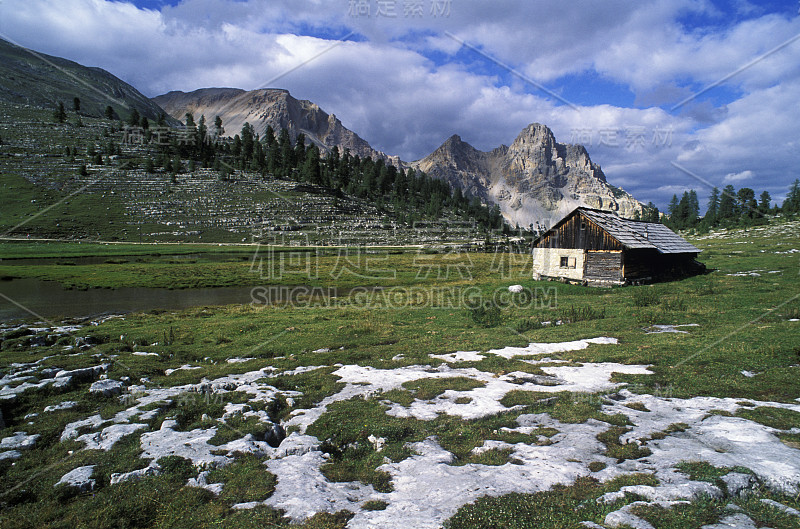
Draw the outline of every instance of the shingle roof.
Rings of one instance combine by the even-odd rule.
[[[661,254],[688,253],[699,253],[701,250],[689,243],[662,224],[631,220],[622,218],[611,212],[597,210],[586,208],[578,208],[585,216],[594,222],[616,239],[626,248],[631,249],[649,248],[658,250]]]

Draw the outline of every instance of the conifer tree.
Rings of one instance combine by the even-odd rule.
[[[54,118],[56,122],[60,123],[64,123],[66,119],[66,114],[63,102],[59,102],[57,108],[54,112]]]
[[[134,108],[130,116],[129,121],[129,125],[133,127],[138,127],[140,123],[140,115],[137,109],[135,108]]]

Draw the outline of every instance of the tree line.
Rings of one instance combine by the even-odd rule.
[[[766,223],[769,215],[783,214],[788,217],[796,216],[800,211],[800,178],[791,185],[786,199],[780,207],[776,204],[772,206],[772,199],[768,191],[762,191],[757,200],[754,189],[743,187],[737,190],[730,184],[721,189],[714,187],[708,199],[708,206],[704,215],[700,215],[698,196],[695,190],[685,191],[680,199],[674,194],[668,206],[668,217],[663,222],[674,230],[693,229],[704,232],[716,227],[746,227]]]
[[[300,132],[293,141],[288,130],[284,128],[277,132],[269,125],[260,135],[249,122],[231,139],[224,136],[225,130],[221,119],[218,115],[210,125],[203,114],[196,122],[192,113],[186,113],[184,130],[171,133],[167,142],[157,142],[159,153],[155,160],[145,160],[145,170],[155,172],[159,166],[174,176],[183,170],[182,158],[190,160],[190,172],[198,165],[218,171],[221,179],[226,180],[238,169],[324,187],[370,201],[382,212],[391,212],[398,221],[410,224],[418,220],[438,219],[450,212],[465,220],[474,220],[482,229],[510,231],[501,214],[499,206],[485,206],[478,197],[465,195],[460,188],[453,189],[448,182],[431,177],[425,173],[411,168],[398,167],[383,160],[354,155],[346,148],[343,153],[336,145],[322,155],[320,148]],[[142,129],[144,143],[151,144],[156,132],[148,121],[134,110],[127,121],[128,126]],[[156,125],[164,127],[163,115]]]

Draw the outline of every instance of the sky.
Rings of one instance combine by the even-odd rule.
[[[237,0],[0,0],[0,37],[35,50],[106,69],[151,97],[173,90],[190,91],[204,87],[285,88],[296,98],[312,100],[378,149],[411,162],[427,155],[454,134],[483,151],[510,144],[527,124],[538,122],[550,126],[559,142],[584,144],[594,162],[600,164],[609,182],[665,209],[672,196],[694,188],[703,202],[714,186],[751,187],[758,195],[765,190],[780,203],[800,171],[800,1],[621,0],[544,2],[537,0]]]

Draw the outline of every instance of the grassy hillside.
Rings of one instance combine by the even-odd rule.
[[[206,242],[225,243],[260,242],[276,245],[358,244],[391,245],[484,241],[487,231],[477,228],[471,219],[447,210],[433,216],[419,215],[415,218],[428,221],[423,228],[407,221],[408,212],[395,212],[393,204],[374,204],[372,198],[359,198],[326,188],[250,171],[226,169],[223,173],[173,154],[165,158],[156,145],[127,142],[122,122],[91,118],[70,112],[65,124],[56,123],[49,111],[0,103],[0,186],[5,200],[0,212],[0,234],[9,237],[145,242]],[[158,166],[148,167],[153,161],[162,160]]]

